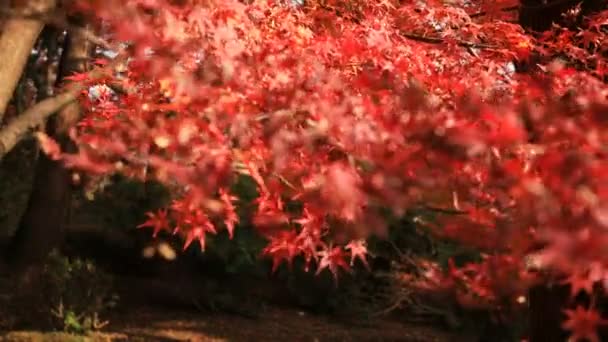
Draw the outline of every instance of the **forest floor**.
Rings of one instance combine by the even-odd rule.
[[[174,312],[169,314],[161,312],[157,309],[144,310],[136,317],[124,317],[117,327],[117,332],[129,335],[129,340],[150,340],[150,338],[170,339],[182,341],[320,341],[424,341],[430,342],[437,341],[453,341],[452,336],[436,331],[431,327],[417,326],[408,326],[401,323],[384,320],[372,323],[358,324],[354,322],[345,323],[337,322],[330,317],[317,316],[290,309],[273,308],[265,311],[263,318],[253,319],[217,314],[194,318],[191,314]],[[142,322],[155,322],[150,325],[142,326]]]
[[[161,308],[143,308],[135,308],[130,312],[111,316],[109,325],[100,332],[89,335],[85,337],[55,332],[25,331],[7,331],[0,335],[0,341],[212,341],[409,341],[413,342],[474,341],[462,336],[458,337],[429,326],[411,325],[388,320],[362,324],[337,322],[328,317],[311,315],[295,310],[275,308],[266,311],[263,318],[249,319],[233,315],[221,314],[210,314],[206,315],[184,311],[168,311]]]
[[[302,311],[296,308],[273,305],[264,306],[254,319],[242,315],[166,307],[154,303],[124,304],[106,313],[103,317],[109,323],[98,332],[82,335],[73,335],[61,332],[44,331],[32,329],[17,322],[15,311],[23,313],[24,308],[16,308],[6,303],[0,303],[0,341],[59,341],[63,342],[78,341],[246,341],[402,341],[439,342],[476,341],[473,336],[456,336],[438,326],[404,322],[397,317],[368,320],[344,319],[332,316],[314,314]],[[12,295],[3,288],[0,294],[1,301],[9,301]],[[136,296],[140,289],[134,284],[125,286]],[[122,296],[129,295],[123,292]]]

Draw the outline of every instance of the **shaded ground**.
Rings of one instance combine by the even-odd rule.
[[[17,332],[9,332],[0,337],[0,341],[413,341],[427,342],[454,341],[471,341],[475,339],[458,337],[436,330],[431,327],[410,325],[388,320],[373,322],[338,322],[328,317],[313,316],[299,311],[276,308],[267,309],[261,319],[248,319],[236,316],[217,314],[210,315],[187,312],[170,312],[156,308],[133,308],[133,312],[112,316],[110,324],[104,333],[94,335],[86,338],[57,333]]]
[[[123,304],[103,315],[102,318],[110,323],[99,332],[85,337],[56,332],[45,332],[25,330],[15,317],[15,311],[23,313],[23,307],[17,308],[8,304],[13,296],[7,287],[0,288],[0,341],[124,341],[412,341],[428,342],[475,341],[473,336],[459,336],[443,331],[442,327],[401,322],[394,318],[386,318],[374,320],[348,319],[331,316],[317,315],[301,311],[295,308],[269,304],[260,306],[257,310],[255,317],[249,318],[243,315],[222,313],[159,305],[151,301],[147,303],[143,301],[142,293],[150,291],[142,282],[121,278],[121,295]]]
[[[453,341],[453,337],[447,334],[435,331],[431,327],[409,326],[396,322],[384,321],[361,323],[363,322],[338,322],[328,317],[313,316],[299,311],[274,308],[266,310],[261,319],[249,319],[223,315],[212,315],[201,317],[193,317],[187,314],[173,313],[157,321],[153,318],[164,315],[156,310],[145,310],[139,314],[138,320],[155,322],[149,327],[143,327],[136,321],[130,322],[128,317],[123,318],[119,331],[130,335],[133,340],[138,337],[144,338],[153,336],[178,340],[203,340],[202,336],[212,340],[246,341],[250,340],[261,341],[326,341],[330,340],[351,341],[359,341],[363,340],[372,341]]]

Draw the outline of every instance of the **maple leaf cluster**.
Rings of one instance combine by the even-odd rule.
[[[493,305],[503,296],[518,296],[545,274],[531,271],[528,258],[555,274],[574,276],[573,289],[589,291],[594,283],[605,283],[608,278],[608,157],[605,147],[608,140],[608,87],[586,70],[576,70],[545,58],[534,73],[516,73],[515,65],[536,53],[554,57],[562,52],[572,62],[595,58],[595,72],[605,75],[605,11],[578,33],[556,29],[537,39],[509,20],[506,12],[486,1],[351,1],[189,0],[101,0],[77,2],[75,9],[102,23],[108,41],[124,43],[117,55],[126,57],[126,67],[101,81],[95,80],[81,100],[87,114],[71,135],[81,148],[76,155],[51,151],[68,166],[96,174],[122,173],[138,179],[155,178],[174,190],[175,202],[167,209],[151,214],[143,226],[184,236],[186,248],[196,239],[204,249],[206,238],[225,228],[231,237],[240,217],[235,212],[241,202],[229,190],[239,176],[246,175],[255,181],[258,195],[251,219],[258,231],[269,240],[263,253],[273,259],[274,268],[299,256],[320,272],[328,268],[336,278],[340,270],[349,270],[356,260],[367,266],[365,238],[387,234],[383,208],[398,214],[422,204],[459,211],[463,215],[447,215],[431,226],[434,232],[483,251],[483,262],[456,267],[429,280],[455,285],[463,302]],[[572,312],[566,327],[584,330],[602,320],[581,310]],[[288,202],[300,202],[302,210],[288,210]]]
[[[603,11],[585,19],[585,25],[576,29],[561,27],[556,25],[549,31],[544,32],[539,39],[539,45],[541,54],[546,57],[558,57],[567,61],[572,65],[584,70],[605,81],[608,70],[608,11]]]

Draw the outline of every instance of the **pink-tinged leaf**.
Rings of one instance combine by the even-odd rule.
[[[362,208],[366,202],[364,195],[360,188],[361,181],[356,171],[349,167],[338,163],[331,165],[327,173],[324,185],[322,191],[322,195],[329,205],[328,209],[334,211],[338,217],[348,221],[355,221],[361,216]]]
[[[79,82],[86,81],[90,78],[89,77],[88,73],[75,73],[71,75],[63,78],[66,80],[72,81],[75,82]]]
[[[591,278],[589,272],[582,272],[576,271],[570,275],[567,279],[562,282],[570,285],[571,292],[570,294],[573,299],[580,291],[584,291],[587,294],[591,295],[593,291],[593,288],[595,280]]]
[[[320,252],[319,251],[320,258],[319,265],[316,274],[320,274],[323,270],[328,269],[332,274],[337,285],[338,279],[338,274],[340,269],[348,272],[352,271],[349,265],[345,260],[346,254],[341,247],[335,247],[333,248],[329,248]]]
[[[194,209],[191,211],[187,211],[181,214],[181,220],[178,221],[178,232],[185,236],[184,250],[190,246],[194,240],[198,240],[203,251],[205,250],[205,238],[207,233],[213,234],[217,233],[215,226],[210,220],[206,213],[199,209]]]
[[[224,224],[225,224],[231,239],[233,238],[235,225],[239,220],[233,201],[239,200],[238,198],[229,194],[226,190],[220,188],[220,198],[224,205],[225,216],[224,220]]]
[[[265,183],[263,178],[260,173],[258,167],[253,163],[249,161],[245,163],[245,164],[250,175],[258,185],[260,191],[264,194],[268,193],[268,190]]]
[[[586,340],[590,342],[600,342],[597,332],[598,326],[606,324],[605,320],[601,318],[600,314],[596,310],[590,309],[586,309],[578,305],[576,308],[571,310],[569,309],[564,311],[567,317],[566,321],[562,325],[564,329],[571,331],[571,340],[578,341]]]
[[[206,246],[205,243],[205,229],[201,227],[197,227],[195,228],[189,228],[187,232],[185,233],[186,237],[185,242],[183,248],[185,250],[191,245],[194,240],[198,240],[202,251],[204,251]]]
[[[299,252],[299,249],[297,243],[297,232],[293,231],[281,231],[275,236],[271,238],[266,248],[262,252],[263,255],[271,257],[273,262],[272,271],[274,273],[282,262],[287,262],[289,267],[291,267],[293,259]]]
[[[156,213],[146,213],[148,220],[141,224],[136,227],[141,228],[148,227],[153,229],[153,237],[156,237],[159,232],[163,230],[169,230],[169,219],[166,210],[161,210]]]
[[[345,248],[346,250],[350,251],[351,256],[350,265],[352,267],[356,259],[360,260],[369,271],[369,265],[366,258],[368,254],[367,245],[365,240],[355,240],[346,245]]]

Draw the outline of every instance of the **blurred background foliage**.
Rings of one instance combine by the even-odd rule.
[[[231,279],[238,283],[240,279],[264,279],[282,284],[290,303],[312,312],[333,314],[343,318],[352,316],[374,318],[383,315],[398,315],[408,320],[421,320],[435,323],[440,322],[452,329],[479,330],[497,326],[490,320],[487,312],[481,313],[468,312],[458,307],[454,301],[422,301],[401,282],[396,281],[396,275],[405,272],[417,272],[407,260],[423,258],[431,260],[445,267],[450,257],[458,264],[479,259],[479,254],[452,242],[435,238],[417,221],[434,222],[437,213],[421,209],[413,210],[400,218],[386,213],[390,228],[388,239],[371,239],[369,243],[371,272],[360,265],[355,265],[356,272],[341,274],[337,288],[330,273],[325,271],[315,277],[314,271],[304,272],[302,259],[296,259],[291,270],[283,264],[276,273],[271,274],[271,262],[259,256],[266,242],[258,235],[248,219],[255,208],[253,202],[257,195],[255,182],[247,176],[239,176],[232,189],[239,199],[238,213],[241,219],[232,241],[224,229],[209,239],[204,253],[195,245],[184,252],[173,236],[166,234],[160,237],[174,248],[179,258],[193,260],[201,274],[209,278]],[[127,274],[144,264],[124,262],[126,258],[141,258],[141,249],[154,241],[149,230],[135,228],[145,220],[145,212],[158,210],[171,202],[170,192],[163,185],[153,182],[135,182],[118,175],[95,181],[95,186],[80,192],[74,197],[70,221],[67,225],[68,237],[63,251],[73,255],[86,254],[79,257],[63,260],[57,254],[50,259],[49,265],[79,266],[80,271],[95,267],[94,263],[101,261],[100,254],[108,254],[109,262],[122,264]],[[0,226],[5,237],[14,232],[30,191],[37,149],[31,141],[27,141],[3,160],[0,166]],[[238,306],[241,301],[238,286],[208,286],[204,291],[213,291],[206,298],[221,298],[223,308]],[[86,329],[98,307],[90,303],[71,311],[86,313],[87,323],[82,320],[82,316],[62,317],[71,330]],[[68,281],[47,280],[49,284],[65,284],[69,287],[77,286]],[[80,288],[97,289],[93,284],[78,284]],[[288,202],[295,212],[299,210],[298,203]],[[98,239],[102,235],[113,236],[104,242]],[[217,307],[216,303],[201,303],[205,307]],[[95,231],[89,240],[81,237]],[[52,295],[56,303],[61,294]],[[71,274],[56,271],[50,274]]]

